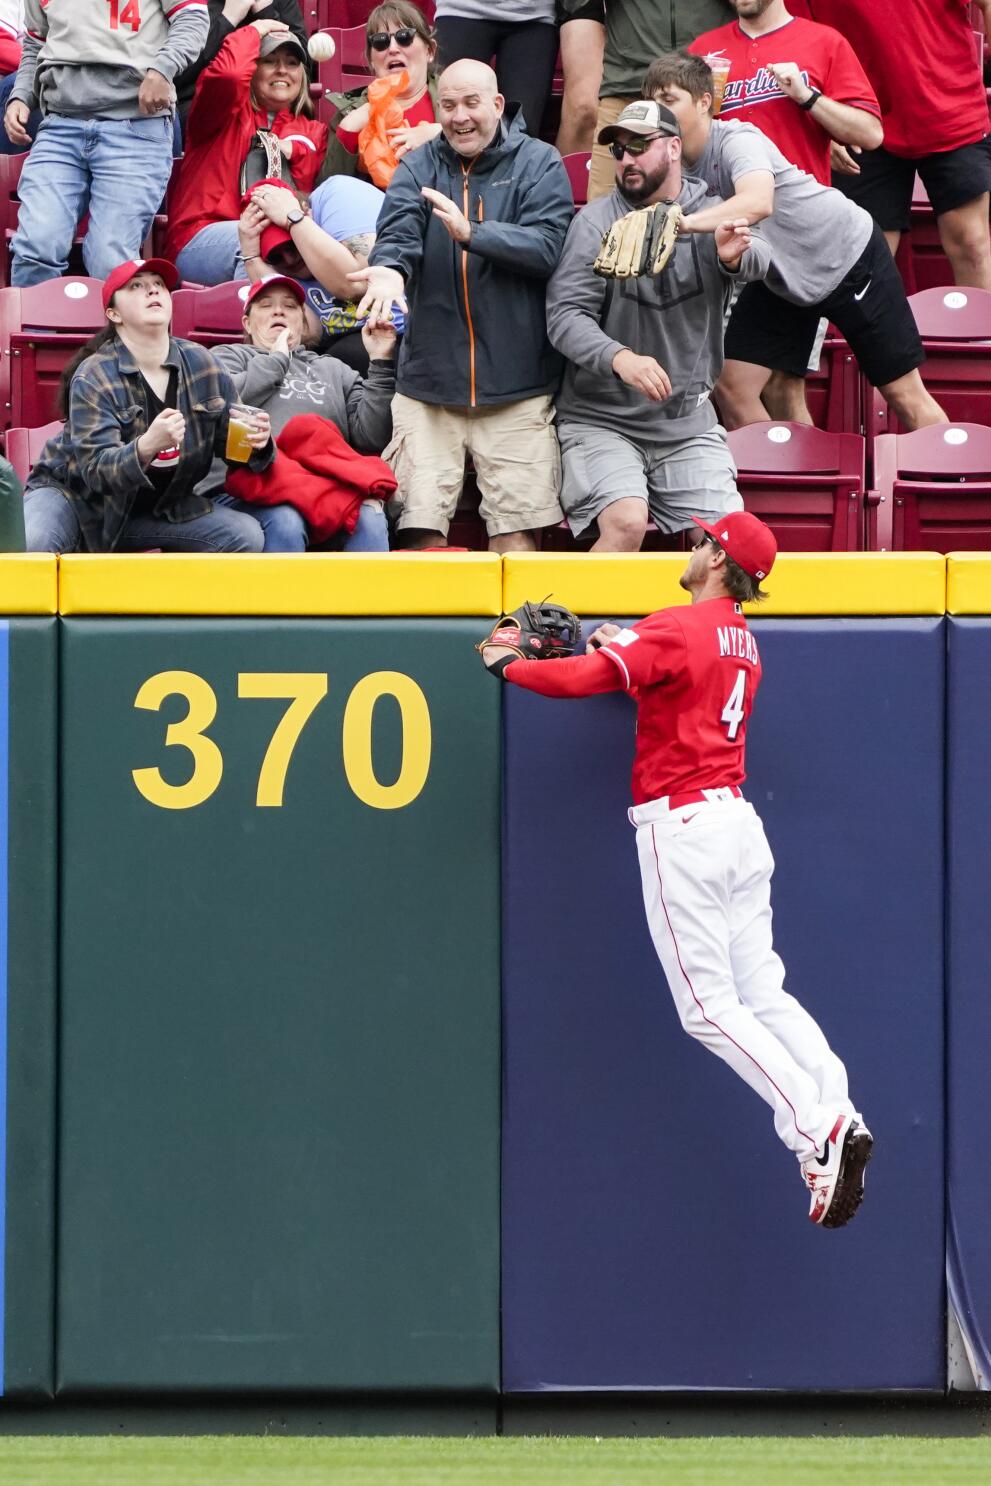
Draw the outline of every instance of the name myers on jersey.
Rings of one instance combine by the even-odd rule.
[[[759,664],[759,657],[755,639],[749,629],[732,626],[725,626],[716,628],[720,657],[728,656],[749,661],[753,664]]]

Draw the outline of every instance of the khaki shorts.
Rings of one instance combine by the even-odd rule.
[[[553,526],[564,518],[560,504],[561,464],[551,397],[543,395],[500,406],[472,408],[438,406],[397,394],[392,403],[393,437],[383,454],[400,483],[396,498],[399,528],[447,532],[462,492],[467,454],[473,458],[481,494],[480,513],[490,537]]]
[[[615,123],[623,109],[634,100],[627,97],[603,97],[599,99],[590,167],[588,193],[588,201],[611,194],[616,184],[616,162],[610,153],[608,146],[598,144],[598,136],[601,130]]]

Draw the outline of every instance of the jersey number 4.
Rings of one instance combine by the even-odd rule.
[[[747,673],[743,668],[737,670],[735,681],[721,714],[720,721],[727,726],[728,739],[732,741],[736,739],[741,724],[745,716],[744,704]]]
[[[130,26],[133,32],[138,32],[141,25],[139,0],[109,0],[109,14],[110,30],[117,30],[124,26]]]

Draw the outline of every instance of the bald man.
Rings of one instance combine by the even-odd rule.
[[[527,134],[516,104],[506,105],[489,65],[464,59],[442,72],[437,89],[441,136],[405,155],[387,191],[368,268],[351,276],[364,293],[358,312],[384,324],[394,304],[409,312],[399,357],[393,413],[394,437],[384,454],[398,478],[398,526],[404,546],[443,546],[461,494],[467,455],[474,460],[490,551],[534,550],[537,530],[560,522],[560,461],[552,402],[562,367],[546,336],[545,286],[558,261],[573,212],[571,189],[557,150]]]

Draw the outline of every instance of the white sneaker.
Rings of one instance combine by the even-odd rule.
[[[809,1217],[811,1221],[827,1228],[841,1227],[851,1220],[861,1204],[864,1193],[864,1170],[872,1154],[873,1138],[866,1126],[856,1114],[849,1114],[838,1118],[826,1142],[822,1155],[814,1156],[802,1164],[802,1174],[811,1196]]]

